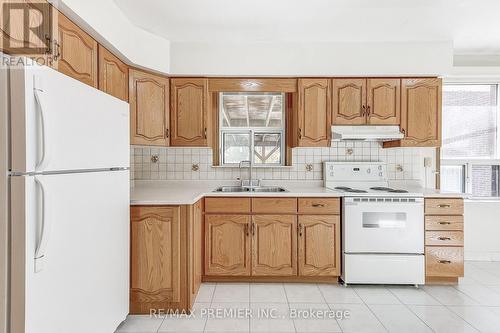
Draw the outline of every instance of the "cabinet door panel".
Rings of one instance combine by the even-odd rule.
[[[252,275],[261,276],[279,275],[280,276],[292,276],[297,274],[297,260],[296,256],[297,248],[297,244],[296,217],[291,215],[256,215],[252,217],[253,223],[252,232],[253,236],[252,247]]]
[[[340,223],[339,216],[327,215],[305,215],[299,217],[299,241],[299,275],[304,276],[340,276]]]
[[[170,302],[178,302],[180,298],[180,242],[180,207],[150,207],[132,206],[131,212],[131,312],[142,312],[150,308],[163,308],[164,304]]]
[[[101,45],[99,45],[99,89],[107,93],[125,101],[128,101],[128,66]]]
[[[377,125],[400,125],[400,98],[401,94],[400,89],[400,79],[368,79],[367,88],[367,102],[368,124]]]
[[[205,215],[205,275],[250,276],[250,236],[249,232],[250,228],[250,217],[243,215]]]
[[[163,77],[136,70],[130,70],[129,84],[130,94],[131,128],[131,144],[168,146],[169,141],[168,137],[169,133],[168,127],[169,123],[169,105],[168,101],[169,95],[169,84],[168,79]]]
[[[405,133],[404,146],[440,146],[441,103],[441,79],[404,79],[402,82],[402,91],[401,95],[402,103],[401,126]]]
[[[207,79],[186,79],[171,79],[172,86],[171,95],[172,108],[171,127],[172,134],[171,141],[172,146],[207,146],[207,120],[208,98],[208,83]]]
[[[366,79],[333,79],[332,88],[333,92],[332,97],[333,104],[332,111],[332,124],[337,125],[362,125],[366,123]]]
[[[97,70],[98,64],[98,45],[96,41],[65,16],[59,13],[58,22],[60,53],[56,66],[59,71],[78,80],[96,88],[98,85],[98,74]]]
[[[320,146],[328,146],[330,138],[330,119],[331,115],[330,110],[331,105],[330,96],[330,79],[298,79],[298,109],[296,129],[298,132],[293,134],[297,136],[297,146],[311,147]]]

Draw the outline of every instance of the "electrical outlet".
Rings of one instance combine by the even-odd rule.
[[[425,157],[424,160],[424,167],[426,168],[430,168],[432,165],[432,158],[428,157]]]

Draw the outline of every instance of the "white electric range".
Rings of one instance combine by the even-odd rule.
[[[344,283],[365,284],[404,284],[419,285],[425,283],[424,235],[424,200],[422,194],[410,192],[403,188],[390,188],[387,177],[386,164],[379,162],[324,162],[324,187],[345,193],[343,200],[342,211],[342,277]]]

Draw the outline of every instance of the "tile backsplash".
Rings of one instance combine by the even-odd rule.
[[[423,181],[425,177],[424,158],[431,158],[433,167],[435,163],[435,148],[397,148],[383,149],[379,142],[334,142],[330,148],[292,148],[292,166],[284,167],[276,167],[254,168],[254,177],[266,180],[322,180],[322,161],[382,161],[387,163],[388,176],[389,180],[412,180]],[[131,146],[131,180],[191,180],[195,179],[208,180],[234,180],[240,176],[240,169],[236,167],[212,167],[212,148],[180,148]],[[241,173],[242,177],[247,178],[247,170],[243,169]]]

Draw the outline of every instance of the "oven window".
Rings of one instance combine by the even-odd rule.
[[[363,224],[363,228],[380,228],[378,229],[387,228],[406,228],[407,214],[403,212],[363,212],[362,222]]]

